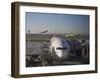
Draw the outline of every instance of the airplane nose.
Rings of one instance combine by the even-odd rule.
[[[57,55],[57,56],[61,58],[62,56],[62,51],[60,51],[56,53]]]

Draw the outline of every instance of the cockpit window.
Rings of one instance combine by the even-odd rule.
[[[60,50],[67,50],[69,48],[65,47],[58,47],[55,49]]]

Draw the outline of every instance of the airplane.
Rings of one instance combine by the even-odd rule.
[[[54,36],[54,37],[51,38],[50,43],[50,51],[52,56],[58,58],[58,59],[62,58],[65,59],[63,58],[68,58],[68,56],[70,52],[70,45],[67,40],[64,39],[59,37]]]
[[[49,31],[47,30],[44,31],[40,33],[44,34],[42,33],[47,33]]]

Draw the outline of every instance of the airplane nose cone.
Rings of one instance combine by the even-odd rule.
[[[62,55],[62,51],[56,53],[58,57],[60,57],[61,59]]]

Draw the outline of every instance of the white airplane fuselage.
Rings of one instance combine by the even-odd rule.
[[[50,50],[53,55],[54,53],[56,57],[61,58],[68,58],[68,54],[69,54],[70,47],[66,40],[58,37],[52,37],[50,41],[51,47],[50,45]]]

